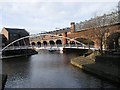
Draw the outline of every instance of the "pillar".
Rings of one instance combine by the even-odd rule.
[[[75,23],[73,22],[69,23],[71,24],[70,31],[71,33],[75,32]]]
[[[67,37],[67,32],[63,32],[65,33],[62,33],[63,39],[62,37],[62,42],[63,46],[65,44],[67,44],[67,39],[63,37]]]

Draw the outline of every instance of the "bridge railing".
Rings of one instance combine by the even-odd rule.
[[[84,47],[88,46],[76,40],[72,39],[68,37],[61,36],[50,34],[42,34],[42,36],[45,35],[49,35],[54,36],[60,38],[67,38],[65,39],[71,40],[75,42],[75,44],[69,44],[71,43],[65,44],[54,44],[55,46],[48,44],[49,45],[44,45],[42,44],[38,46],[34,45],[27,45],[24,39],[34,37],[34,35],[26,36],[18,39],[10,43],[6,46],[4,48],[3,47],[1,51],[8,50],[21,49],[25,49],[37,47],[45,47],[43,48],[50,47],[56,47],[54,46],[59,47]],[[14,43],[21,41],[19,40],[23,40],[23,42],[24,46],[15,46]],[[36,34],[36,36],[41,36],[41,34]]]
[[[88,49],[93,48],[95,47],[92,45],[88,45],[84,46],[80,44],[67,44],[61,45],[63,44],[58,44],[56,45],[33,45],[30,47],[34,48],[35,47],[39,48],[44,47],[42,48],[51,47],[49,48],[56,47],[72,47],[70,48],[75,47],[78,48],[76,47],[86,48],[90,48]]]

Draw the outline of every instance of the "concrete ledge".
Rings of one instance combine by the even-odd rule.
[[[77,63],[72,60],[71,61],[70,63],[73,65],[78,67],[82,69],[83,67],[81,64]]]
[[[96,76],[100,76],[99,77],[107,80],[113,83],[119,84],[120,82],[120,72],[118,71],[120,71],[118,66],[112,66],[108,64],[98,63],[95,62],[88,59],[89,58],[83,57],[78,57],[70,60],[72,61],[70,63],[75,66],[79,68],[92,74]]]
[[[104,78],[110,81],[111,82],[116,83],[120,83],[120,76],[118,72],[115,72],[118,70],[114,71],[113,70],[111,68],[108,70],[109,71],[102,69],[100,69],[100,65],[97,65],[97,63],[94,67],[94,64],[90,64],[92,65],[83,65],[83,68],[82,69],[96,75],[102,77],[100,78]],[[111,72],[112,70],[113,72],[114,73],[110,73],[109,70],[111,69]],[[106,68],[108,68],[107,66]],[[102,68],[102,65],[101,66]]]

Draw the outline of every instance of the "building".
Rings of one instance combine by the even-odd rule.
[[[119,48],[120,46],[120,23],[118,19],[119,17],[118,12],[113,12],[115,13],[107,14],[102,15],[104,16],[100,16],[93,18],[89,19],[91,20],[86,20],[83,22],[78,23],[72,22],[70,23],[70,27],[57,30],[44,33],[40,33],[42,34],[46,34],[47,35],[43,35],[35,37],[30,38],[30,43],[33,45],[40,45],[38,46],[45,45],[55,44],[54,45],[60,44],[65,45],[76,44],[77,47],[77,43],[73,40],[76,40],[88,46],[93,47],[93,46],[100,49],[102,45],[102,48],[112,49]],[[49,35],[47,34],[51,34],[54,36]],[[102,41],[101,39],[102,37]]]
[[[3,34],[7,40],[6,39],[6,44],[8,44],[12,42],[13,42],[13,41],[26,36],[29,36],[29,34],[25,29],[11,28],[6,28],[4,26],[1,32],[2,36]],[[14,43],[15,46],[22,45],[22,46],[25,45],[29,45],[29,39],[27,38],[28,39],[21,40],[18,42]]]
[[[0,47],[3,47],[7,45],[7,38],[2,34],[0,34]]]

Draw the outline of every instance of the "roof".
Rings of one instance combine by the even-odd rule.
[[[10,33],[19,33],[27,35],[30,34],[24,29],[12,28],[4,28]]]
[[[58,34],[66,32],[69,32],[70,30],[70,28],[65,28],[61,29],[53,31],[46,32],[44,33],[52,34],[57,33]]]

